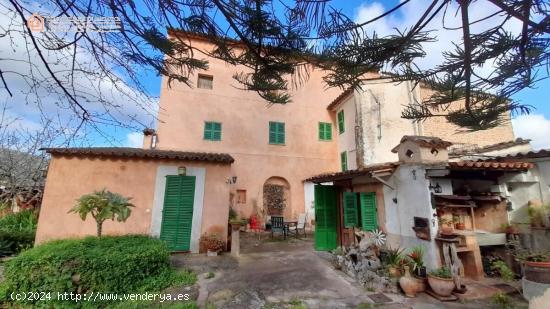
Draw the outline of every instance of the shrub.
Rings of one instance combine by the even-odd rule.
[[[448,267],[444,267],[444,266],[437,269],[430,271],[430,273],[429,274],[436,277],[449,279],[452,278],[452,274],[450,269]]]
[[[5,216],[0,219],[0,256],[7,256],[18,253],[23,250],[33,246],[36,231],[37,221],[37,213],[31,210],[24,210],[17,213],[11,213]]]
[[[47,243],[26,251],[6,263],[4,275],[5,279],[0,290],[5,292],[4,297],[15,291],[52,292],[52,302],[62,305],[63,301],[55,299],[58,292],[79,293],[99,292],[120,294],[129,293],[157,292],[173,284],[182,283],[192,283],[195,274],[178,274],[170,267],[169,252],[164,242],[146,236],[132,235],[125,236],[88,237],[83,239],[60,240]],[[35,305],[44,305],[43,301]]]

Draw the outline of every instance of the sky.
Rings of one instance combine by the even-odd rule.
[[[532,139],[532,146],[537,149],[550,147],[550,106],[546,102],[550,96],[550,80],[546,79],[536,85],[534,89],[524,90],[513,98],[534,107],[531,115],[515,115],[512,121],[516,137]],[[416,21],[429,2],[422,0],[412,0],[396,13],[391,15],[367,26],[367,31],[375,31],[382,35],[394,33],[394,28],[403,29]],[[397,0],[378,1],[350,0],[342,1],[330,1],[330,4],[352,18],[357,22],[363,22],[379,15],[397,4]],[[440,40],[425,45],[427,56],[416,63],[423,68],[429,68],[439,63],[442,58],[442,51],[448,49],[452,42],[459,42],[461,35],[460,31],[441,30],[441,19],[436,19],[428,26]],[[91,132],[89,137],[93,146],[109,145],[139,147],[142,143],[142,133],[137,130],[118,128],[106,128],[107,133],[114,139],[108,142],[99,134]],[[120,94],[112,96],[125,110],[137,117],[141,123],[153,127],[155,123],[154,114],[155,106],[150,106],[145,110],[154,111],[150,114],[133,105]],[[29,106],[25,104],[19,104],[23,98],[11,100],[18,103],[8,111],[20,119],[25,126],[32,127],[37,127],[35,111]],[[154,72],[147,71],[139,78],[151,95],[158,98],[160,88],[160,78]],[[485,16],[497,10],[487,1],[477,1],[472,5],[476,6],[470,11],[473,18]],[[0,62],[6,54],[21,54],[20,50],[14,49],[0,48]],[[507,30],[514,32],[519,30],[521,26],[519,22],[513,21],[506,24]],[[458,25],[458,18],[446,18],[447,26]],[[479,23],[473,31],[479,30],[492,25]],[[490,72],[491,66],[487,65],[481,70]],[[60,103],[56,102],[48,102],[53,106]],[[4,46],[1,41],[7,38],[0,38],[0,46]],[[2,9],[1,4],[6,0],[0,0],[0,10]],[[153,101],[158,102],[157,98]]]

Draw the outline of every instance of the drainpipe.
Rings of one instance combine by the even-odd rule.
[[[358,101],[356,94],[356,90],[354,90],[353,95],[353,99],[355,106],[356,113],[355,116],[355,137],[356,159],[356,165],[358,169],[364,167],[364,145],[363,132],[363,128],[362,99],[362,94]]]

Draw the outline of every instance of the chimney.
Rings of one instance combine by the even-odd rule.
[[[155,130],[151,128],[147,128],[143,130],[144,139],[143,137],[143,149],[154,149],[156,148],[157,140],[157,134]]]
[[[453,143],[441,139],[437,137],[421,136],[403,136],[399,144],[391,150],[392,152],[398,154],[399,161],[405,163],[445,163],[449,160],[447,148]]]

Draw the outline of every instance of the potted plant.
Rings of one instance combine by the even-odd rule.
[[[426,269],[423,259],[425,251],[423,246],[417,246],[412,248],[407,256],[409,260],[409,264],[412,270],[414,275],[412,277],[416,285],[416,292],[425,292],[427,283],[426,274]]]
[[[465,223],[462,216],[458,215],[453,215],[453,219],[454,227],[458,230],[465,230]]]
[[[207,256],[217,256],[219,252],[223,251],[225,247],[225,243],[221,240],[219,236],[215,234],[212,234],[208,235],[206,234],[200,237],[200,245],[202,250],[207,252]]]
[[[450,296],[455,288],[455,284],[453,279],[452,274],[449,268],[443,266],[437,269],[433,270],[428,273],[428,282],[432,290],[437,294],[441,296]]]
[[[453,224],[452,220],[441,216],[438,221],[439,221],[439,230],[441,235],[453,235],[454,231]]]
[[[530,203],[527,209],[530,220],[531,226],[541,228],[539,227],[544,227],[544,217],[548,206],[543,206],[537,205]]]
[[[517,225],[509,223],[506,223],[501,225],[501,229],[507,234],[519,234],[519,229]]]
[[[523,264],[524,268],[524,278],[530,281],[545,284],[550,284],[550,251],[525,251],[519,254],[516,259]]]
[[[387,254],[386,259],[388,272],[391,277],[397,277],[401,276],[401,269],[405,261],[404,260],[403,252],[404,250],[399,248],[395,249],[389,248],[386,250]]]

